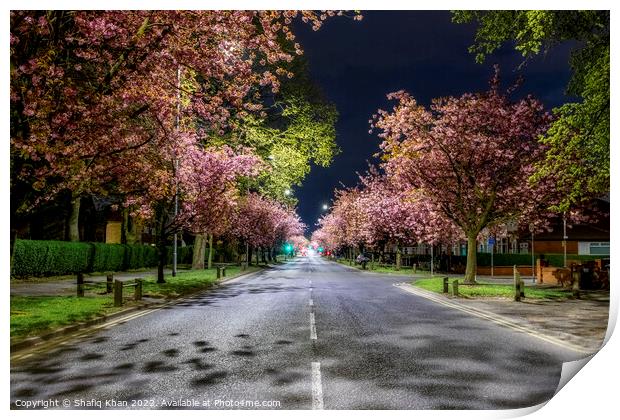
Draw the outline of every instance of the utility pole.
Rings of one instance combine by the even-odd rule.
[[[432,243],[430,244],[431,248],[431,253],[430,270],[431,278],[433,277],[434,269],[434,263],[433,258],[434,256],[433,245]]]
[[[180,97],[181,69],[178,65],[177,72],[177,112],[175,124],[177,132],[179,132],[180,124],[180,114],[181,106]],[[175,177],[175,183],[174,212],[175,220],[178,214],[178,180],[177,176],[178,170],[178,163],[179,165],[178,157],[175,157],[174,165]],[[175,277],[177,273],[177,237],[178,235],[176,229],[173,238],[173,259],[172,276]]]
[[[529,229],[531,233],[531,250],[532,270],[532,282],[535,283],[536,281],[535,266],[535,262],[534,241],[534,236],[535,226],[532,222],[531,224],[530,222]]]
[[[568,239],[566,231],[566,213],[564,213],[563,218],[563,242],[564,262],[564,268],[568,267],[567,266],[567,239]]]

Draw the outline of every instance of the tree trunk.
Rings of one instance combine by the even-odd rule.
[[[72,197],[71,204],[72,209],[70,214],[68,223],[69,225],[69,240],[73,242],[80,242],[79,227],[79,218],[81,199],[80,197]]]
[[[165,233],[165,213],[160,205],[156,213],[157,229],[156,233],[157,239],[158,256],[159,258],[157,276],[157,283],[166,283],[164,276],[164,269],[167,262],[166,236]]]
[[[260,263],[259,260],[259,247],[257,247],[255,248],[256,258],[256,264],[258,267]]]
[[[208,242],[209,246],[208,263],[207,268],[210,269],[212,268],[213,252],[213,235],[211,234],[209,234],[209,238]],[[203,246],[203,250],[204,252],[204,248]]]
[[[197,270],[204,269],[205,252],[205,248],[206,240],[204,234],[197,234],[194,241],[192,263],[192,269]]]
[[[476,250],[476,242],[477,234],[468,234],[467,251],[467,262],[464,283],[472,284],[476,284],[476,273],[477,269]]]
[[[127,239],[129,216],[129,212],[127,208],[123,208],[121,211],[122,216],[121,229],[121,244],[127,244]]]
[[[397,244],[396,247],[396,265],[395,269],[396,271],[400,271],[402,263],[402,259],[401,254],[400,244]]]

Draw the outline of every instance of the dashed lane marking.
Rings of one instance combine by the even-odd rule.
[[[315,318],[314,313],[310,313],[310,339],[313,340],[317,340],[317,335],[315,322]]]
[[[320,362],[312,362],[312,410],[323,410],[324,408],[321,375],[320,366]]]

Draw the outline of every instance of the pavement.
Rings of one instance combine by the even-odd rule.
[[[366,273],[314,257],[305,257],[262,272],[234,279],[216,289],[169,306],[139,312],[50,349],[31,348],[11,358],[11,408],[21,408],[39,401],[52,401],[48,408],[173,408],[362,409],[505,409],[533,406],[551,399],[558,384],[563,362],[583,358],[583,354],[523,332],[512,329],[395,287],[395,276]]]

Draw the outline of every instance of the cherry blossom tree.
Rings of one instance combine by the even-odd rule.
[[[326,17],[336,14],[299,11],[157,11],[140,10],[134,11],[11,11],[11,132],[12,178],[32,187],[33,201],[16,189],[12,203],[15,211],[31,208],[31,204],[54,197],[61,191],[71,190],[75,222],[81,195],[109,193],[110,173],[125,154],[138,161],[144,145],[173,140],[176,118],[192,121],[191,129],[199,133],[222,129],[234,113],[260,112],[262,105],[256,98],[256,89],[266,86],[277,92],[281,77],[291,76],[282,65],[303,52],[291,32],[292,19],[299,17],[318,29]],[[292,50],[285,50],[279,38],[287,38],[293,45]],[[71,239],[78,240],[76,224],[72,224]],[[179,84],[179,69],[184,73]]]
[[[402,91],[392,93],[387,97],[398,101],[391,112],[380,110],[373,123],[383,141],[381,148],[386,159],[385,168],[389,175],[424,195],[430,204],[430,210],[453,222],[467,238],[468,250],[465,282],[475,283],[476,263],[476,240],[482,229],[515,220],[525,222],[536,214],[533,210],[539,207],[555,192],[543,183],[533,185],[528,181],[534,172],[534,164],[544,157],[545,149],[538,141],[549,125],[551,118],[540,102],[529,96],[514,102],[509,99],[510,92],[500,92],[497,70],[488,91],[480,93],[468,93],[461,96],[436,99],[428,109],[422,106],[410,95]]]
[[[249,193],[242,199],[234,217],[231,229],[231,234],[240,239],[251,247],[257,249],[256,257],[258,262],[258,248],[263,250],[272,248],[294,237],[303,235],[305,226],[293,210],[272,199],[267,198],[255,193]]]
[[[401,245],[423,242],[433,245],[441,242],[450,243],[455,239],[455,230],[452,222],[433,211],[426,197],[416,190],[406,188],[385,175],[381,175],[374,169],[369,174],[361,178],[361,205],[366,217],[365,236],[369,244],[381,245],[389,242],[396,246],[396,270],[401,268]]]

